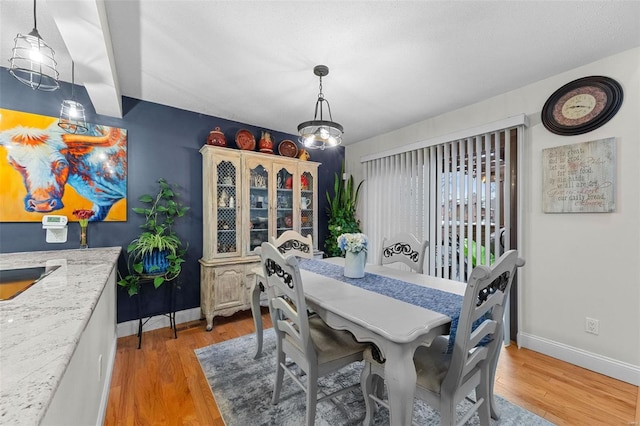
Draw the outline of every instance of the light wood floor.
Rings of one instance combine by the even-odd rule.
[[[206,333],[204,320],[178,325],[178,339],[173,339],[172,331],[168,328],[144,332],[141,350],[137,350],[137,336],[130,336],[119,339],[105,422],[105,426],[124,425],[148,426],[165,425],[196,425],[209,426],[224,425],[193,349],[195,349],[254,332],[253,323],[249,312],[241,312],[229,318],[216,318],[213,331]],[[513,403],[525,408],[558,425],[640,425],[640,395],[636,387],[528,350],[511,345],[501,353],[494,391]],[[268,313],[263,310],[263,319],[267,327],[271,325]]]

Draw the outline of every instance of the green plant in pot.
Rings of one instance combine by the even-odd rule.
[[[364,181],[362,181],[356,186],[354,185],[353,176],[351,176],[346,180],[340,177],[336,172],[334,183],[334,193],[332,198],[327,190],[326,194],[328,205],[327,211],[329,216],[328,225],[329,235],[325,242],[325,251],[328,257],[343,256],[343,252],[338,245],[337,239],[341,234],[348,233],[361,233],[360,224],[356,217],[356,211],[359,193]],[[341,168],[340,176],[344,176],[344,162]]]
[[[118,281],[119,285],[126,288],[130,296],[138,293],[140,279],[144,277],[152,277],[156,289],[166,281],[173,280],[180,274],[186,249],[178,235],[173,231],[172,227],[176,219],[184,216],[189,209],[176,200],[177,194],[164,178],[158,179],[159,189],[155,196],[147,194],[141,196],[138,200],[146,205],[143,207],[136,207],[132,210],[138,214],[144,215],[146,221],[140,226],[144,231],[128,245],[127,250],[130,268],[129,273]]]

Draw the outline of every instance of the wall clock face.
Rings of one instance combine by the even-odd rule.
[[[561,135],[578,135],[594,130],[609,121],[618,111],[623,101],[623,92],[620,84],[611,78],[600,76],[591,76],[575,80],[561,87],[549,97],[542,110],[542,123],[549,131]]]

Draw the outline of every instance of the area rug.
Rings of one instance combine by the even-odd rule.
[[[271,405],[271,398],[275,373],[275,336],[272,328],[264,331],[264,340],[262,357],[254,359],[257,338],[253,334],[194,350],[212,391],[220,412],[227,426],[256,426],[260,425],[299,426],[305,423],[306,396],[300,387],[285,375],[279,405]],[[320,426],[353,425],[361,424],[365,414],[363,397],[360,389],[356,388],[335,398],[318,403],[315,425]],[[501,418],[498,422],[492,421],[494,425],[553,425],[536,415],[496,395]],[[319,392],[335,390],[358,382],[363,363],[356,363],[338,372],[325,377],[319,380]],[[413,418],[414,423],[421,425],[439,425],[439,414],[421,401],[415,401]],[[386,409],[379,409],[374,418],[374,425],[389,425],[388,413]],[[477,414],[467,423],[471,425],[480,425]],[[469,403],[465,402],[458,407],[458,412],[464,412]]]

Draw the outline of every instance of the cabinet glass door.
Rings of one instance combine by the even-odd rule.
[[[217,244],[216,249],[218,254],[237,254],[239,250],[239,228],[238,201],[238,187],[236,186],[238,178],[238,170],[235,164],[230,161],[222,161],[217,164],[216,205],[217,233]]]
[[[257,165],[249,170],[249,204],[250,208],[249,213],[249,251],[252,252],[264,242],[268,241],[269,233],[269,174],[267,169],[262,165]]]
[[[276,199],[277,203],[276,226],[276,237],[278,237],[287,230],[293,230],[294,224],[293,204],[294,184],[293,174],[283,167],[277,170],[277,190]]]
[[[314,196],[314,192],[313,190],[314,186],[313,175],[309,172],[304,171],[301,176],[300,207],[300,219],[301,233],[303,236],[314,235],[314,217],[315,213]]]

